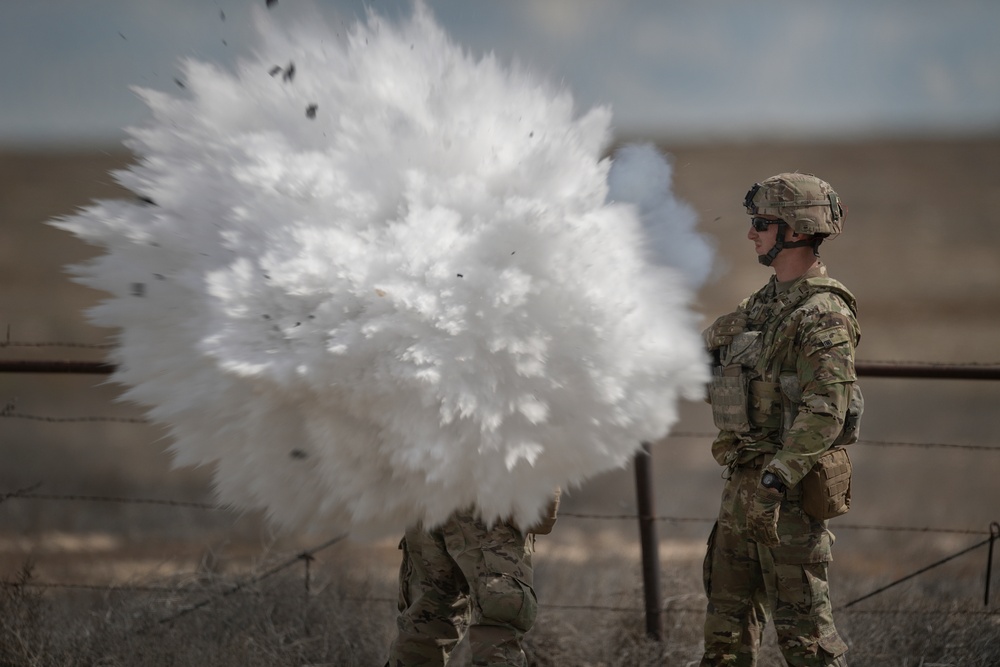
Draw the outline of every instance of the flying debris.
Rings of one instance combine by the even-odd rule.
[[[358,537],[396,534],[419,520],[433,526],[459,508],[475,505],[487,519],[510,517],[527,526],[539,517],[555,487],[572,488],[595,474],[629,464],[641,443],[661,439],[676,422],[680,398],[700,399],[708,375],[695,314],[690,309],[696,287],[682,256],[694,245],[672,248],[674,228],[691,244],[690,212],[669,193],[669,163],[651,147],[637,150],[647,167],[629,168],[629,151],[606,158],[612,138],[610,108],[578,109],[565,87],[454,43],[435,22],[426,4],[417,1],[412,16],[394,22],[372,12],[340,35],[317,19],[287,25],[261,10],[261,42],[236,68],[190,59],[181,64],[185,92],[139,90],[150,117],[129,133],[136,161],[114,176],[141,199],[102,201],[52,223],[103,249],[103,255],[73,269],[79,281],[108,295],[89,315],[93,323],[120,331],[112,357],[124,399],[145,406],[149,420],[166,426],[177,465],[212,465],[219,502],[241,509],[261,508],[277,526],[351,532]],[[323,107],[323,123],[301,123],[303,108],[309,118]]]

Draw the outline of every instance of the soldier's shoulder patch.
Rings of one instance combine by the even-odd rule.
[[[804,350],[806,355],[810,356],[817,352],[830,349],[850,342],[850,335],[849,330],[845,323],[841,322],[818,330],[814,332],[804,344]]]

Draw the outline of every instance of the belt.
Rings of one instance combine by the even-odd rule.
[[[746,461],[742,462],[734,461],[725,467],[722,477],[728,480],[737,469],[753,470],[762,468],[767,456],[765,453],[761,452]]]
[[[766,456],[763,452],[762,452],[745,462],[737,463],[735,467],[741,468],[754,469],[763,467]]]

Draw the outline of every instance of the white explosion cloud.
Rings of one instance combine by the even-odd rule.
[[[576,116],[571,95],[518,67],[506,67],[491,56],[475,58],[451,42],[419,3],[411,17],[393,25],[372,14],[340,35],[316,22],[283,28],[263,20],[260,53],[231,71],[191,59],[183,64],[184,89],[178,96],[141,89],[153,117],[129,134],[138,162],[115,175],[138,201],[102,201],[55,223],[107,252],[75,270],[78,281],[113,295],[89,313],[93,322],[120,330],[113,357],[125,399],[147,406],[150,419],[168,426],[177,464],[213,464],[219,501],[238,508],[263,508],[276,525],[350,531],[363,537],[397,533],[415,522],[440,523],[454,510],[475,504],[486,518],[512,517],[524,526],[536,519],[554,487],[572,488],[592,475],[627,464],[641,443],[665,436],[676,420],[678,399],[700,397],[707,374],[690,302],[704,268],[684,265],[694,233],[692,213],[670,195],[668,163],[650,147],[630,147],[617,162],[609,197],[610,111],[601,107]]]

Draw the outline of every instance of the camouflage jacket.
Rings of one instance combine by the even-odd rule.
[[[766,468],[780,476],[787,486],[794,486],[813,466],[818,458],[833,445],[842,432],[853,385],[856,380],[855,348],[860,340],[855,298],[842,284],[828,277],[825,266],[819,265],[790,283],[779,283],[773,276],[769,283],[740,304],[738,311],[747,314],[749,331],[759,332],[759,353],[745,372],[748,377],[750,429],[742,434],[722,430],[713,445],[713,455],[724,466],[750,461],[761,454],[775,454]]]

